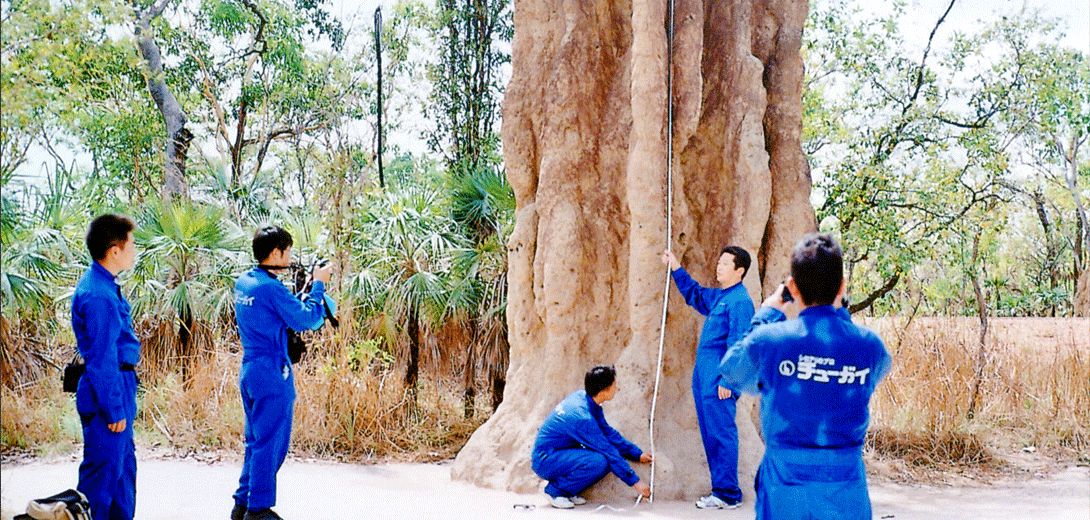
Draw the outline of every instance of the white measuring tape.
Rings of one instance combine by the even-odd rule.
[[[674,0],[669,0],[668,9],[669,23],[667,27],[667,138],[666,142],[667,150],[667,162],[666,237],[666,251],[672,251],[672,204],[673,194],[672,187],[673,139],[672,58],[674,27]],[[666,265],[666,273],[664,287],[656,372],[651,405],[649,423],[649,433],[652,458],[650,472],[650,495],[649,502],[653,503],[655,487],[655,473],[656,455],[654,430],[657,401],[662,373],[665,337],[665,330],[671,278],[670,267]],[[642,495],[636,499],[636,505],[642,501]]]

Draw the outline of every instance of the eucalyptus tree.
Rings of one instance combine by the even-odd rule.
[[[904,4],[897,4],[889,16],[875,20],[839,5],[817,4],[811,15],[805,51],[807,63],[804,146],[810,154],[815,178],[816,210],[823,227],[842,233],[853,296],[852,311],[860,311],[880,303],[882,308],[896,308],[896,302],[881,304],[882,298],[902,285],[915,267],[949,254],[942,233],[965,219],[980,215],[975,209],[999,206],[1012,199],[1010,162],[1016,136],[999,128],[1000,115],[1012,108],[1027,80],[1025,68],[981,66],[995,55],[1010,56],[1019,52],[1016,44],[988,29],[975,34],[951,33],[946,24],[956,0],[951,0],[937,16],[922,50],[911,52],[899,29]],[[1020,28],[1024,39],[1033,33],[1031,25]]]
[[[437,47],[436,59],[428,66],[428,76],[433,85],[427,112],[436,127],[427,140],[431,149],[442,154],[448,168],[455,176],[468,175],[482,168],[489,168],[499,163],[499,141],[495,126],[498,120],[504,82],[503,67],[510,62],[509,43],[513,35],[512,4],[509,0],[437,0],[430,24],[430,31]]]

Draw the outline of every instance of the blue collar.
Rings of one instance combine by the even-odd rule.
[[[829,304],[827,305],[823,305],[808,307],[800,312],[800,317],[807,316],[820,316],[833,315],[837,313],[837,309],[833,305]]]
[[[585,397],[588,404],[588,408],[592,411],[601,410],[601,405],[598,404],[590,395],[583,391]]]
[[[255,272],[263,273],[270,278],[274,280],[278,280],[278,275],[272,271],[259,266],[255,266],[253,270]]]
[[[116,276],[104,267],[97,261],[92,261],[91,272],[96,274],[99,277],[106,281],[116,284]]]

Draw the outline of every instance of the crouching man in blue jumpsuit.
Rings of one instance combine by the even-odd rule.
[[[137,379],[134,370],[140,359],[140,343],[133,331],[130,307],[115,279],[120,272],[132,268],[136,258],[136,248],[133,237],[134,222],[126,217],[107,214],[97,218],[90,224],[86,237],[86,244],[93,261],[76,286],[72,299],[71,319],[78,350],[85,363],[85,371],[77,385],[76,406],[80,417],[84,442],[83,459],[79,467],[78,490],[87,496],[94,520],[132,520],[135,512],[136,459],[133,438],[133,425],[136,414]]]
[[[728,351],[719,368],[726,383],[738,389],[762,395],[761,417],[766,450],[756,478],[757,519],[871,519],[871,511],[862,452],[869,419],[868,404],[873,391],[890,369],[891,358],[877,334],[853,323],[841,305],[845,289],[841,247],[828,235],[807,235],[793,248],[790,276],[785,289],[804,307],[797,320],[785,321],[784,285],[766,299],[753,321],[754,328]]]
[[[735,421],[737,394],[730,386],[722,381],[718,371],[719,363],[728,348],[741,338],[749,330],[754,311],[754,304],[742,282],[751,264],[751,258],[747,251],[738,246],[727,246],[722,249],[716,268],[716,279],[721,288],[703,287],[693,280],[670,250],[663,252],[662,261],[672,270],[672,277],[679,291],[689,305],[705,317],[697,349],[692,379],[692,389],[699,429],[711,476],[711,493],[700,498],[695,505],[702,509],[731,509],[739,507],[742,501],[742,494],[738,481],[738,435]]]
[[[282,518],[270,509],[276,504],[276,475],[287,455],[292,425],[294,400],[296,396],[292,369],[287,350],[288,340],[287,329],[306,330],[324,318],[324,290],[330,276],[331,266],[317,268],[313,274],[314,283],[306,303],[295,297],[276,276],[291,265],[293,240],[288,232],[276,226],[264,226],[255,233],[252,243],[253,252],[258,265],[237,279],[235,289],[235,307],[237,324],[243,352],[240,380],[240,388],[245,416],[245,449],[244,462],[238,488],[234,495],[235,505],[230,514],[231,520],[265,520]]]
[[[652,462],[652,456],[627,440],[607,423],[601,405],[615,396],[618,390],[615,369],[611,366],[596,366],[585,374],[585,389],[572,393],[556,406],[539,431],[532,454],[532,470],[548,482],[545,489],[553,508],[568,509],[587,503],[579,494],[611,472],[646,498],[650,496],[650,487],[640,479],[625,459],[647,463]]]

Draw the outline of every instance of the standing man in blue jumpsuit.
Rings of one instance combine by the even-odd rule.
[[[231,512],[231,520],[268,520],[282,518],[270,509],[276,504],[276,475],[287,455],[292,425],[294,400],[296,396],[292,369],[287,350],[288,340],[287,329],[308,330],[325,316],[324,301],[325,284],[329,281],[331,266],[318,267],[313,274],[313,286],[306,303],[295,297],[276,276],[291,265],[293,240],[288,232],[276,226],[265,226],[256,231],[252,242],[253,254],[259,265],[238,278],[235,289],[235,307],[237,324],[243,351],[240,379],[240,388],[245,416],[245,457],[238,488],[234,495],[235,505]]]
[[[721,288],[701,287],[681,266],[677,258],[668,250],[663,252],[662,261],[672,270],[672,277],[679,291],[689,305],[706,318],[700,335],[692,379],[692,388],[699,428],[711,476],[711,493],[700,498],[695,505],[702,509],[731,509],[739,507],[742,501],[742,493],[738,483],[738,435],[735,421],[737,393],[721,380],[718,370],[719,363],[726,351],[748,331],[754,311],[754,305],[742,282],[751,264],[750,254],[741,247],[729,245],[722,249],[716,268],[716,279]]]
[[[845,288],[841,248],[830,235],[807,235],[793,248],[790,276],[785,288],[803,308],[798,319],[785,321],[784,285],[767,298],[753,320],[754,328],[728,351],[719,368],[725,381],[736,389],[762,395],[761,418],[766,450],[756,478],[757,519],[871,519],[871,513],[862,450],[869,419],[868,403],[876,387],[891,367],[891,358],[877,334],[853,323],[842,305]]]
[[[569,394],[550,414],[539,431],[532,454],[532,470],[548,482],[545,489],[553,508],[568,509],[587,503],[579,494],[611,472],[646,498],[650,496],[650,489],[631,468],[626,459],[650,464],[652,456],[627,440],[606,422],[601,405],[615,396],[618,390],[615,369],[611,366],[597,366],[586,373],[584,380],[585,389]]]
[[[133,438],[133,424],[135,420],[137,381],[134,368],[140,361],[140,343],[133,331],[130,307],[115,279],[120,272],[132,268],[136,258],[136,248],[133,237],[134,223],[128,217],[106,214],[93,219],[86,236],[86,245],[93,261],[74,289],[71,308],[72,326],[79,352],[85,363],[85,371],[79,381],[76,394],[76,406],[80,417],[84,442],[83,459],[79,467],[78,490],[88,497],[94,520],[132,520],[135,512],[136,459]]]

